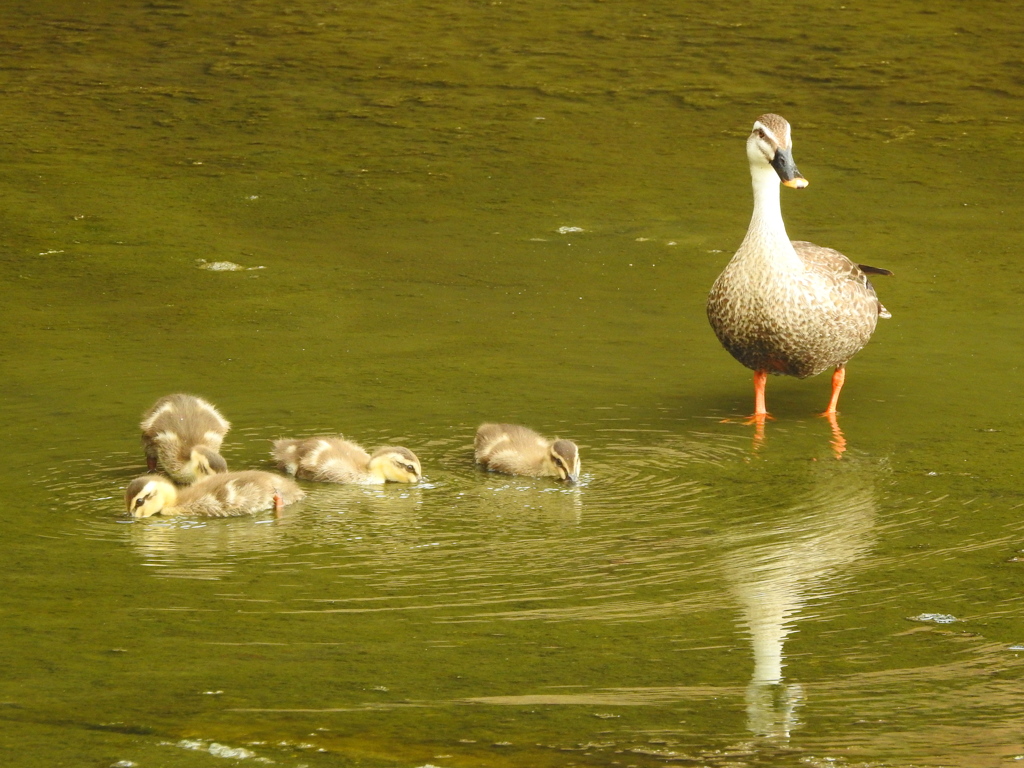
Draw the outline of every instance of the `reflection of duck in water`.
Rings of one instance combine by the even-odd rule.
[[[386,482],[415,483],[422,479],[421,463],[413,452],[403,447],[381,447],[371,455],[358,445],[338,437],[312,437],[304,439],[280,439],[275,441],[272,453],[279,466],[290,474],[302,479],[323,482],[363,484],[382,484]]]
[[[549,476],[573,483],[578,482],[580,471],[579,448],[571,441],[563,439],[550,440],[521,425],[486,423],[478,428],[475,439],[475,461],[491,471],[508,474],[540,477]]]
[[[159,399],[144,416],[140,425],[148,469],[151,473],[159,466],[176,481],[187,484],[211,475],[227,471],[226,463],[219,453],[223,438],[230,426],[213,405],[199,397],[185,394],[174,394]]]
[[[755,665],[747,691],[748,729],[763,736],[786,737],[797,722],[796,710],[803,701],[803,690],[799,684],[784,684],[784,645],[806,603],[821,594],[826,584],[836,579],[840,571],[865,555],[872,544],[876,507],[873,479],[861,471],[839,471],[839,465],[833,465],[826,475],[818,474],[812,493],[774,516],[771,531],[758,526],[745,527],[726,536],[726,544],[735,545],[724,557],[724,572],[741,607],[742,620],[750,632]]]
[[[794,164],[789,123],[779,115],[767,114],[758,118],[746,143],[754,194],[754,213],[742,244],[712,287],[707,306],[709,321],[722,344],[738,361],[755,371],[755,421],[767,417],[764,394],[768,373],[806,378],[834,366],[831,400],[824,414],[833,418],[845,376],[845,363],[870,340],[878,318],[891,316],[879,301],[867,274],[892,274],[887,270],[855,264],[840,252],[803,241],[790,241],[782,217],[779,198],[779,182],[794,189],[808,186]]]
[[[183,488],[178,488],[163,476],[147,475],[134,479],[126,489],[125,498],[128,513],[137,518],[149,517],[156,514],[213,517],[223,517],[247,515],[273,508],[277,511],[303,497],[304,493],[293,480],[270,472],[254,471],[243,471],[214,475]]]

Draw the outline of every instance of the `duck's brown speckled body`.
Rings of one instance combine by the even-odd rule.
[[[247,515],[273,508],[277,510],[303,497],[304,493],[292,479],[274,473],[259,471],[241,471],[212,475],[184,488],[178,488],[165,477],[158,475],[147,475],[134,479],[126,489],[125,498],[127,510],[134,518],[149,517],[156,514],[171,516],[225,517]]]
[[[486,423],[478,428],[474,442],[476,462],[491,471],[508,474],[540,477],[549,476],[573,483],[579,480],[580,464],[578,448],[574,442],[564,439],[549,440],[523,425]]]
[[[779,115],[767,114],[759,117],[746,144],[754,191],[754,211],[745,239],[710,291],[707,308],[709,320],[722,345],[739,361],[755,371],[756,415],[766,413],[763,400],[764,380],[769,373],[806,378],[834,366],[833,397],[827,413],[834,413],[846,362],[870,340],[878,318],[891,316],[878,299],[866,273],[889,274],[887,270],[859,266],[837,251],[802,241],[790,241],[783,222],[779,200],[779,182],[798,189],[807,185],[792,160],[789,124]]]
[[[340,437],[315,437],[300,439],[279,439],[274,442],[272,454],[280,467],[296,477],[312,481],[351,484],[381,484],[389,482],[416,483],[422,479],[421,465],[415,454],[407,448],[390,446],[379,448],[370,456],[361,446]]]

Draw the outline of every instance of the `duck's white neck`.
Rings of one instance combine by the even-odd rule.
[[[738,252],[756,254],[763,258],[767,257],[771,262],[780,266],[802,266],[788,236],[782,216],[780,200],[780,181],[778,175],[769,164],[751,164],[751,171],[754,200],[753,214],[744,240]]]

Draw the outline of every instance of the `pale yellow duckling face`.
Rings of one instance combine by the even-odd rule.
[[[572,483],[578,482],[581,467],[578,448],[574,442],[568,440],[558,439],[551,445],[550,458],[557,472],[560,480]]]
[[[134,479],[126,489],[125,496],[126,507],[129,514],[137,518],[148,517],[159,513],[166,507],[174,506],[177,500],[177,491],[173,483],[163,477],[155,475],[147,475]]]
[[[197,481],[218,473],[224,473],[228,471],[226,461],[215,451],[205,446],[198,446],[192,450],[189,462],[182,469],[182,475],[193,477]]]
[[[372,473],[390,482],[411,483],[419,482],[422,478],[421,466],[417,456],[407,449],[400,447],[384,447],[377,450],[370,459],[369,468]]]

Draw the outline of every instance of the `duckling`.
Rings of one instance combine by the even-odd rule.
[[[246,515],[273,508],[276,512],[306,495],[292,479],[274,473],[261,471],[238,471],[213,475],[199,480],[190,486],[179,488],[162,475],[144,475],[133,480],[126,489],[125,498],[128,513],[137,518],[149,517],[156,514],[167,516],[187,515],[209,517],[225,517]]]
[[[834,420],[848,360],[869,341],[878,319],[892,316],[878,298],[868,275],[892,275],[889,270],[856,264],[838,251],[803,241],[790,241],[781,213],[779,185],[800,189],[808,185],[793,161],[790,123],[776,113],[759,116],[747,141],[747,152],[754,192],[754,210],[745,239],[711,289],[706,310],[711,324],[722,345],[742,364],[755,371],[755,421],[766,419],[765,388],[768,373],[807,378],[834,367],[831,399],[824,414]]]
[[[219,453],[223,438],[230,428],[230,423],[224,419],[214,406],[201,398],[186,394],[173,394],[159,399],[144,416],[141,423],[142,441],[147,459],[147,470],[152,472],[159,466],[176,481],[185,484],[228,470],[226,463]]]
[[[580,472],[580,461],[578,448],[573,441],[562,439],[549,440],[523,425],[485,423],[478,428],[475,439],[475,461],[489,470],[505,474],[556,477],[563,481],[574,483],[578,481]]]
[[[381,484],[388,482],[415,483],[422,479],[421,465],[414,453],[403,447],[380,447],[371,455],[358,445],[341,437],[326,436],[301,439],[279,439],[274,442],[272,454],[281,469],[301,479],[324,482],[359,484]]]

